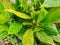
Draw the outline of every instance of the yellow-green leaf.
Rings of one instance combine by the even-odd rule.
[[[4,24],[4,23],[8,22],[9,18],[7,16],[0,14],[0,24]]]
[[[1,25],[0,26],[0,31],[5,31],[9,29],[9,26],[5,24]]]
[[[23,37],[22,41],[23,45],[33,45],[34,43],[33,31],[30,29],[28,30],[27,30],[23,36]]]
[[[25,19],[31,19],[31,17],[26,14],[16,11],[12,9],[6,9],[5,11],[13,13],[17,16]]]

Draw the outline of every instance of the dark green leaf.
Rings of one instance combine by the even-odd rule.
[[[16,35],[21,41],[23,38],[23,36],[26,30],[24,28],[17,34]]]
[[[58,34],[58,31],[56,25],[51,23],[41,23],[41,27],[43,28],[46,33],[50,34],[54,34],[54,35]]]
[[[19,42],[18,45],[23,45],[22,42]]]

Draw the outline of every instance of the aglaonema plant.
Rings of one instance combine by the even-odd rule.
[[[59,7],[60,5],[60,1],[58,0],[15,0],[15,2],[11,2],[11,0],[0,0],[0,40],[8,39],[9,40],[8,43],[11,43],[13,45],[56,45],[56,41],[58,43],[60,43],[60,33],[56,25],[56,23],[60,23],[60,7]]]

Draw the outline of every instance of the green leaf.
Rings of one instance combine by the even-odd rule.
[[[17,41],[15,36],[14,38],[10,37],[10,39],[10,40],[13,45],[15,45]]]
[[[60,5],[60,0],[44,0],[44,4],[43,2],[44,7],[59,7]]]
[[[18,45],[23,45],[22,42],[19,42]]]
[[[43,28],[46,33],[50,34],[54,34],[54,35],[58,34],[58,31],[56,25],[51,23],[41,23],[41,27]]]
[[[8,25],[4,24],[2,25],[0,25],[0,31],[8,31],[9,27]]]
[[[19,0],[15,0],[15,7],[17,11],[18,9],[19,5],[20,7]]]
[[[17,16],[21,18],[27,19],[31,19],[31,17],[26,14],[16,11],[12,9],[6,9],[5,11],[13,13]]]
[[[43,22],[52,23],[50,22],[54,23],[55,23],[55,22],[60,20],[60,8],[54,8],[56,9],[52,9],[45,18],[42,22]]]
[[[30,22],[23,22],[23,25],[32,25],[32,23]]]
[[[37,42],[35,40],[34,45],[37,45]]]
[[[57,36],[53,36],[54,41],[59,42],[60,44],[60,34],[57,34]]]
[[[23,36],[26,30],[24,28],[17,34],[16,35],[21,41],[23,38]]]
[[[13,22],[10,26],[8,32],[8,34],[14,34],[18,33],[21,29],[22,28],[22,24],[18,22]]]
[[[7,16],[0,14],[0,24],[3,24],[9,21],[9,18]],[[3,17],[3,18],[2,19],[2,17]]]
[[[36,26],[34,30],[34,32],[43,31],[44,31],[44,29],[37,26]]]
[[[32,7],[34,3],[34,0],[19,0],[21,8],[22,7],[23,7],[23,11],[26,11],[27,12],[32,10]]]
[[[41,42],[46,43],[53,44],[53,39],[47,35],[43,32],[37,32],[37,36],[38,38]]]
[[[28,9],[28,0],[22,0],[24,1],[20,0],[19,0],[20,4],[24,9],[25,10],[27,11]]]
[[[2,2],[0,2],[0,12],[1,14],[4,8],[2,4]]]
[[[41,10],[39,11],[39,15],[37,21],[37,23],[39,23],[45,18],[48,13],[44,8],[42,4],[41,6]]]
[[[23,37],[22,41],[23,45],[33,45],[34,43],[33,31],[30,29],[28,30],[27,30],[23,36]]]
[[[38,11],[32,11],[31,14],[31,16],[33,20],[37,20],[39,13]]]
[[[1,40],[7,37],[8,33],[5,31],[4,31],[0,33],[0,40]]]

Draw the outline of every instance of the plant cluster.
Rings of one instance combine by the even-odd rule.
[[[6,45],[8,45],[8,43],[11,43],[13,45],[60,45],[59,42],[60,44],[60,31],[57,25],[56,27],[57,22],[58,23],[60,23],[60,0],[15,0],[15,2],[13,2],[10,0],[0,0],[0,40],[8,39],[8,42],[7,40]]]

